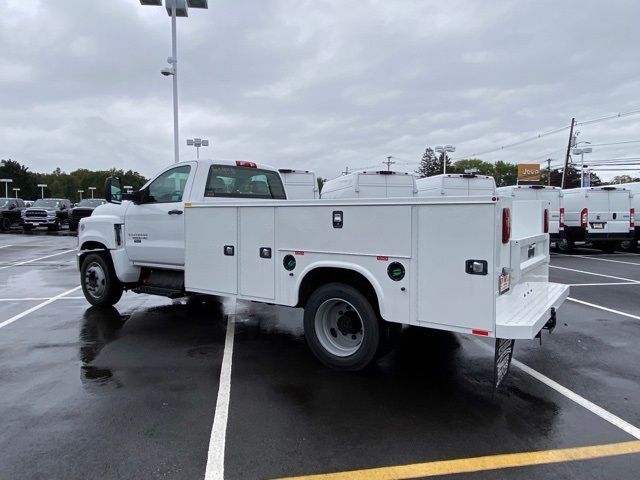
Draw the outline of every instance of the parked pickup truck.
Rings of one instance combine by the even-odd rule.
[[[14,198],[0,198],[0,231],[7,231],[15,224],[21,224],[22,218],[22,213],[25,209],[25,204],[22,199]]]
[[[69,211],[71,210],[71,203],[68,199],[50,198],[45,199],[39,199],[34,202],[33,205],[25,210],[22,220],[22,224],[23,230],[28,231],[34,228],[41,227],[46,227],[50,230],[60,230],[63,224],[68,222]]]
[[[78,226],[81,218],[91,216],[95,208],[106,203],[105,199],[83,199],[76,205],[72,208],[69,217],[69,231],[77,231]]]
[[[360,370],[387,352],[403,323],[496,339],[496,386],[508,371],[514,339],[533,339],[544,328],[555,327],[555,310],[568,295],[568,286],[548,282],[548,233],[513,239],[511,232],[511,200],[493,196],[420,198],[313,200],[288,200],[277,169],[248,162],[196,161],[172,165],[137,192],[123,195],[119,178],[107,178],[104,198],[111,203],[96,208],[93,215],[80,221],[78,261],[84,295],[94,306],[115,304],[124,290],[175,297],[195,294],[216,295],[303,308],[305,337],[311,350],[325,365],[342,370]],[[474,231],[474,241],[469,243],[467,231]]]

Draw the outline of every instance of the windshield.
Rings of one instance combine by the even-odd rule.
[[[80,207],[89,207],[94,208],[101,205],[105,203],[105,200],[101,199],[84,199],[75,206]]]
[[[8,206],[10,199],[0,199],[0,208],[2,208]]]
[[[60,202],[57,200],[41,199],[39,199],[34,202],[33,207],[44,207],[55,208],[59,206]]]

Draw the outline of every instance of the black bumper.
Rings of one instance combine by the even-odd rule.
[[[634,238],[634,232],[630,231],[627,233],[591,233],[587,232],[585,236],[585,241],[590,242],[615,241],[626,241],[630,240]]]

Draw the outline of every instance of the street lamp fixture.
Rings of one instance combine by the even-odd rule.
[[[13,180],[11,179],[3,178],[5,179],[0,179],[0,183],[1,182],[5,183],[5,198],[8,198],[8,184],[13,182]]]
[[[167,60],[171,67],[166,67],[161,70],[162,76],[173,76],[173,106],[174,128],[174,150],[175,162],[179,163],[179,134],[178,111],[178,67],[176,21],[176,17],[188,17],[188,8],[204,9],[208,9],[208,0],[165,0],[164,4],[168,14],[171,19],[172,39],[172,54]],[[141,5],[160,6],[164,5],[162,0],[140,0]]]
[[[91,198],[94,199],[94,192],[96,189],[96,187],[88,187],[88,188],[91,192]]]
[[[209,145],[209,141],[206,139],[195,138],[193,139],[187,139],[187,141],[186,142],[188,146],[193,146],[196,148],[197,154],[197,159],[199,159],[199,151],[200,147],[210,146]]]
[[[443,158],[443,174],[446,174],[447,152],[451,153],[455,151],[455,147],[452,145],[448,144],[443,146],[441,145],[436,146],[434,149],[435,152],[442,154]]]
[[[46,184],[37,184],[37,188],[38,186],[41,190],[41,197],[43,200],[44,196],[44,188],[46,188],[49,186]]]
[[[22,189],[18,188],[13,188],[13,190],[15,193],[15,197],[17,200],[18,196],[18,192]]]
[[[572,149],[572,154],[581,156],[581,179],[580,186],[583,187],[589,186],[586,184],[591,182],[586,182],[585,175],[584,154],[592,153],[592,147],[576,147]],[[589,144],[589,142],[578,142],[581,143]]]

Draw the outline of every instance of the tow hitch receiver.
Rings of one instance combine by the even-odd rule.
[[[495,346],[494,369],[494,392],[497,390],[501,383],[508,374],[512,360],[515,341],[514,339],[502,339],[496,338]]]
[[[549,319],[546,323],[538,333],[535,338],[539,338],[540,346],[542,343],[542,330],[548,330],[550,335],[551,334],[555,328],[557,323],[556,318],[556,310],[555,308],[551,308],[551,314]]]

